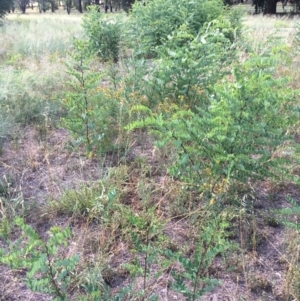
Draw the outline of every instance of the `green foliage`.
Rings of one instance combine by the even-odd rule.
[[[0,68],[0,84],[1,88],[0,97],[0,133],[1,139],[8,137],[12,137],[20,128],[23,129],[29,125],[55,125],[61,113],[61,107],[59,102],[66,88],[65,81],[66,75],[62,67],[61,56],[65,56],[66,50],[71,44],[68,37],[70,33],[66,29],[69,25],[64,22],[59,22],[55,19],[34,18],[34,20],[24,19],[15,19],[5,23],[1,28],[0,43],[4,48],[0,50],[1,62],[3,58],[3,63]],[[73,23],[70,32],[78,29]],[[39,35],[39,39],[35,38]]]
[[[232,42],[234,38],[240,36],[242,32],[242,26],[243,28],[242,20],[243,22],[243,17],[245,14],[245,13],[244,9],[240,6],[236,7],[232,7],[225,15],[225,20],[227,19],[230,23],[231,31],[230,28],[226,29],[225,35],[226,35]],[[229,35],[226,33],[229,32]]]
[[[73,217],[72,224],[101,232],[83,239],[82,249],[91,255],[82,272],[76,275],[78,292],[80,300],[157,300],[157,296],[150,292],[153,278],[158,278],[168,271],[175,271],[169,287],[183,294],[186,300],[197,300],[219,283],[210,277],[209,271],[215,258],[223,254],[230,248],[226,236],[227,223],[216,213],[218,204],[228,197],[229,185],[241,181],[247,184],[249,180],[286,177],[286,167],[297,155],[292,139],[288,135],[290,126],[298,123],[296,95],[290,88],[288,80],[278,77],[278,63],[287,64],[287,53],[279,44],[272,47],[263,45],[264,51],[256,53],[249,47],[240,47],[241,13],[237,10],[226,11],[219,0],[207,0],[194,2],[153,0],[146,4],[136,3],[130,16],[129,45],[140,44],[125,52],[133,54],[119,64],[114,63],[120,58],[120,41],[123,30],[118,23],[104,18],[95,9],[84,17],[84,28],[87,40],[74,42],[72,60],[68,67],[70,77],[69,88],[62,102],[65,112],[62,125],[70,131],[76,143],[84,145],[88,158],[99,152],[107,152],[119,145],[129,105],[133,122],[127,126],[128,131],[146,127],[154,136],[158,147],[165,147],[164,157],[159,159],[157,148],[153,148],[152,157],[149,148],[146,156],[137,146],[133,153],[134,163],[120,164],[109,171],[109,176],[102,181],[78,187],[76,183],[56,201],[51,201],[50,210]],[[70,234],[69,229],[51,228],[48,239],[42,240],[34,230],[19,219],[15,221],[23,235],[15,243],[9,242],[10,234],[15,230],[10,218],[15,215],[12,199],[7,200],[8,186],[0,183],[0,235],[8,245],[1,250],[1,261],[13,268],[23,268],[27,271],[26,283],[34,290],[53,294],[57,299],[66,300],[72,282],[78,257],[65,258],[61,255]],[[39,86],[48,91],[43,98],[29,92],[36,89],[38,76],[31,76],[29,82],[24,71],[24,59],[32,54],[40,63],[45,54],[44,44],[29,49],[26,38],[19,49],[10,49],[7,53],[9,68],[13,69],[14,94],[6,91],[1,94],[0,131],[13,120],[22,125],[43,119],[51,110],[43,110],[52,103],[52,91],[60,90],[51,85],[52,79]],[[127,246],[132,250],[133,260],[123,265],[133,278],[132,285],[112,293],[104,280],[102,253],[119,255]],[[177,211],[176,226],[183,222],[189,232],[188,251],[178,244],[171,242],[163,228],[161,217],[169,218],[172,205]],[[210,205],[204,209],[205,214],[199,217],[199,203],[208,200]],[[139,131],[132,135],[136,141],[148,137],[147,133]],[[156,168],[155,180],[151,178],[153,170],[144,163],[149,160]],[[143,279],[142,287],[136,293],[135,278]],[[169,164],[169,172],[173,177],[165,176],[162,162]],[[24,91],[20,82],[23,77],[29,84],[29,91]],[[51,50],[51,60],[60,59],[59,54]],[[0,80],[3,87],[8,73],[3,72]],[[28,21],[22,23],[29,33],[32,28]],[[188,213],[190,221],[185,223],[180,217]],[[147,55],[156,56],[158,60],[146,60]],[[112,64],[99,64],[99,58]],[[114,267],[119,263],[114,258],[112,262]],[[59,52],[65,48],[52,47]],[[166,243],[171,250],[164,251]],[[299,208],[292,208],[296,214]],[[103,65],[106,70],[99,72]]]
[[[227,9],[225,14],[220,15],[220,16],[211,22],[214,30],[217,30],[226,38],[232,43],[238,38],[241,36],[242,26],[242,18],[244,13],[242,9],[243,8],[230,8],[232,9]]]
[[[290,205],[290,207],[282,208],[283,209],[272,210],[271,213],[274,214],[275,218],[288,229],[287,233],[287,237],[285,255],[286,260],[289,264],[286,272],[285,279],[284,291],[286,296],[292,297],[299,296],[300,290],[299,280],[300,280],[299,250],[300,232],[299,218],[300,214],[300,206],[298,202],[287,195],[286,199]]]
[[[211,195],[223,189],[225,181],[239,181],[246,182],[250,179],[281,178],[288,176],[285,168],[290,161],[294,160],[293,156],[284,156],[284,145],[294,152],[293,139],[287,135],[289,127],[297,122],[298,114],[298,107],[296,101],[296,94],[287,87],[288,79],[276,78],[276,65],[284,59],[284,49],[278,45],[270,46],[268,53],[262,54],[249,53],[247,59],[241,62],[231,63],[231,74],[226,73],[228,63],[225,59],[221,49],[226,49],[226,44],[216,42],[220,35],[214,37],[192,47],[200,50],[204,55],[194,61],[191,54],[184,59],[181,50],[169,53],[175,60],[178,56],[177,66],[165,68],[161,75],[154,78],[154,85],[164,93],[169,90],[167,105],[160,114],[146,112],[148,116],[143,118],[129,125],[127,129],[146,127],[150,128],[157,136],[157,145],[162,146],[172,142],[177,149],[177,161],[169,170],[171,174],[197,187],[200,192],[207,191],[206,184],[210,182],[209,188]],[[163,75],[167,76],[168,80],[163,79]],[[162,97],[156,97],[162,102]],[[224,65],[219,64],[223,59]],[[185,76],[189,76],[185,83]],[[194,88],[193,94],[189,91]],[[207,49],[205,52],[200,48]]]
[[[12,8],[11,0],[1,0],[0,5],[0,19],[4,17],[5,14],[9,12]]]
[[[286,199],[292,207],[288,207],[281,209],[274,210],[271,212],[276,215],[281,223],[287,227],[292,229],[298,231],[300,230],[300,226],[297,220],[299,215],[300,215],[300,205],[292,198],[287,196]]]
[[[216,279],[212,279],[207,275],[208,269],[212,264],[216,256],[220,255],[224,255],[226,251],[232,248],[232,244],[227,241],[226,236],[226,228],[228,227],[228,223],[222,220],[218,215],[215,216],[211,215],[207,220],[199,229],[195,251],[192,256],[187,256],[180,252],[173,252],[169,250],[165,250],[165,254],[169,259],[179,262],[183,270],[173,272],[172,275],[174,280],[171,284],[171,287],[175,290],[180,292],[185,296],[187,301],[201,300],[201,296],[205,293],[212,290],[220,282]]]
[[[109,288],[106,284],[104,279],[103,278],[103,270],[101,267],[97,266],[89,266],[83,270],[80,274],[79,276],[79,280],[80,288],[85,291],[85,293],[82,297],[80,297],[76,300],[89,301],[95,301],[99,300],[100,297],[102,301],[108,299],[105,299],[105,295],[109,293]]]
[[[32,227],[24,223],[23,219],[19,218],[16,218],[15,223],[21,229],[22,233],[16,242],[8,244],[8,250],[2,248],[0,249],[1,257],[1,263],[8,265],[13,269],[20,268],[25,268],[27,272],[25,282],[31,290],[40,292],[53,294],[55,296],[55,300],[67,300],[67,292],[68,286],[71,280],[71,274],[79,259],[77,255],[69,257],[62,257],[59,252],[59,247],[62,246],[67,247],[67,240],[70,235],[70,229],[68,228],[62,229],[58,227],[52,227],[49,232],[49,239],[45,242],[41,239],[39,237]]]
[[[8,237],[8,235],[12,226],[12,222],[16,216],[21,215],[24,213],[25,209],[24,200],[21,194],[17,195],[14,194],[10,192],[4,196],[0,196],[0,236],[4,237],[6,240]]]
[[[145,90],[149,100],[149,104],[151,108],[159,106],[165,113],[170,112],[174,109],[178,108],[183,109],[191,109],[194,111],[197,106],[208,104],[206,91],[210,91],[214,84],[228,73],[227,66],[229,66],[235,56],[235,52],[230,40],[223,35],[215,22],[211,22],[204,27],[199,34],[195,37],[190,33],[185,25],[181,26],[178,30],[173,32],[163,46],[158,48],[160,58],[154,69],[151,79],[148,86]]]
[[[132,44],[133,48],[135,48],[134,43],[138,44],[142,53],[149,55],[156,55],[156,46],[163,45],[167,40],[168,36],[173,34],[181,26],[186,25],[190,33],[194,36],[196,36],[204,23],[209,22],[223,13],[223,1],[215,0],[195,1],[171,0],[156,0],[152,1],[149,1],[145,7],[142,1],[136,1],[132,9],[130,18],[128,38]]]
[[[0,235],[6,242],[9,238],[9,236],[13,227],[13,220],[18,216],[23,214],[26,208],[25,209],[24,201],[22,193],[18,192],[16,194],[16,190],[13,186],[13,179],[9,176],[4,175],[0,182]]]
[[[87,156],[91,156],[96,153],[111,151],[117,148],[118,144],[115,141],[119,132],[120,128],[119,110],[120,108],[118,100],[109,88],[101,88],[99,85],[102,76],[100,72],[91,70],[91,59],[86,57],[85,51],[86,49],[86,43],[82,41],[77,40],[73,42],[76,49],[72,56],[73,61],[72,64],[67,65],[68,71],[71,77],[69,84],[71,91],[67,94],[63,101],[63,105],[67,112],[67,116],[62,119],[63,126],[69,130],[75,139],[75,144],[81,144],[82,142],[86,149]]]
[[[151,264],[158,263],[159,255],[161,251],[160,247],[154,242],[156,237],[161,233],[162,227],[162,222],[158,220],[155,214],[155,206],[150,208],[144,208],[145,212],[139,216],[131,213],[127,218],[130,226],[134,229],[131,233],[131,238],[133,243],[135,256],[132,262],[123,265],[124,268],[128,270],[133,277],[142,276],[143,280],[143,289],[138,293],[142,300],[158,300],[157,295],[153,294],[151,296],[147,296],[147,280],[150,276],[150,270]],[[161,274],[159,271],[155,277],[157,277]],[[140,260],[142,255],[143,260]]]
[[[98,11],[97,7],[91,7],[90,12],[84,15],[83,22],[83,27],[86,35],[88,39],[87,45],[87,49],[92,55],[96,54],[101,60],[105,62],[110,61],[117,62],[119,58],[119,52],[121,36],[121,24],[117,20],[109,19],[104,19],[103,15]]]
[[[0,122],[0,135],[2,138],[7,137],[12,137],[15,131],[19,127],[23,127],[29,125],[42,125],[47,128],[50,118],[53,122],[56,119],[60,109],[58,105],[57,101],[49,99],[47,93],[47,88],[43,90],[44,95],[40,95],[40,91],[36,91],[35,89],[39,90],[38,83],[34,84],[35,76],[31,74],[27,74],[21,70],[10,73],[8,78],[0,77],[0,82],[6,85],[0,98],[0,116],[3,116]],[[27,79],[25,87],[21,84]]]

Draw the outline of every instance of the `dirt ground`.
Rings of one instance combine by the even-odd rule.
[[[246,300],[250,301],[277,300],[299,300],[297,295],[292,299],[284,295],[285,289],[289,280],[287,276],[290,268],[287,248],[289,236],[286,229],[270,218],[268,211],[289,206],[286,197],[291,196],[295,201],[299,201],[300,189],[296,185],[288,184],[275,186],[267,182],[262,182],[253,187],[253,216],[255,216],[255,226],[250,225],[252,219],[234,222],[231,230],[232,234],[231,241],[241,246],[240,250],[231,254],[225,260],[218,256],[209,270],[209,276],[220,280],[220,285],[202,299],[206,301],[231,301]],[[41,234],[54,225],[68,223],[60,217],[54,218],[44,218],[41,214],[46,201],[50,198],[58,198],[64,190],[77,187],[84,183],[95,181],[102,177],[105,173],[107,166],[113,166],[116,161],[112,158],[108,157],[102,162],[91,159],[86,159],[80,150],[72,151],[68,150],[69,138],[68,133],[62,129],[54,129],[50,130],[45,140],[41,141],[36,129],[28,127],[21,138],[17,141],[6,141],[3,145],[0,160],[0,177],[2,185],[6,183],[8,187],[7,192],[12,199],[21,199],[25,203],[34,204],[33,211],[27,211],[28,221],[31,221]],[[31,292],[20,280],[24,275],[25,271],[12,271],[4,266],[0,266],[0,300],[7,301],[11,300],[42,301],[52,300],[51,296]],[[153,279],[151,287],[161,301],[170,300],[186,300],[179,294],[169,289],[168,282],[171,273],[167,271],[158,279]],[[143,157],[151,164],[158,164],[153,146],[150,141],[144,140],[147,145],[136,143],[129,155]],[[184,221],[175,223],[171,221],[166,226],[163,232],[179,245],[185,240],[186,234]],[[110,265],[117,267],[131,258],[126,245],[119,244],[115,248],[115,252],[111,257]],[[131,281],[125,276],[116,275],[111,278],[109,284],[114,292]],[[166,175],[158,174],[154,176],[156,182],[166,181]],[[97,229],[89,229],[89,235],[98,235]],[[80,224],[73,226],[73,231],[80,233]],[[142,279],[137,279],[137,286],[141,285]],[[167,196],[163,202],[168,201]],[[0,246],[4,242],[0,240]]]

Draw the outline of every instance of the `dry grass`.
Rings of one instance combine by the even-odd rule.
[[[252,43],[258,47],[262,47],[265,42],[270,39],[278,38],[282,39],[285,44],[289,46],[292,46],[295,34],[295,26],[299,21],[299,17],[290,18],[286,17],[268,17],[260,15],[255,15],[253,16],[248,16],[244,19],[245,31],[244,35],[248,36],[251,40],[251,44]]]
[[[65,19],[65,16],[44,16],[39,18],[35,17],[21,16],[14,18],[10,18],[0,29],[0,59],[1,111],[0,134],[3,138],[8,135],[19,135],[19,128],[29,124],[33,121],[37,121],[47,127],[56,120],[60,110],[59,103],[65,90],[65,82],[67,78],[64,61],[69,51],[71,51],[71,37],[81,35],[80,18]]]
[[[19,55],[24,56],[30,60],[38,59],[52,54],[57,52],[64,57],[71,45],[71,38],[74,36],[80,36],[82,32],[80,25],[81,23],[81,17],[77,15],[72,17],[63,15],[17,15],[8,18],[3,27],[0,28],[2,34],[0,40],[1,52],[5,51],[7,55]]]

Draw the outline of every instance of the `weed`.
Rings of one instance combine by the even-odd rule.
[[[80,189],[75,189],[66,191],[62,197],[57,201],[50,201],[48,210],[51,212],[56,212],[59,214],[63,214],[71,216],[76,219],[84,218],[90,221],[97,221],[98,223],[107,222],[110,218],[112,212],[115,208],[115,203],[117,196],[117,192],[114,188],[110,191],[106,191],[106,188],[101,181],[98,184],[92,184],[89,188],[87,185],[83,185]]]
[[[186,300],[192,301],[196,300],[205,293],[213,289],[219,282],[215,279],[210,278],[207,274],[208,269],[217,255],[224,255],[227,250],[231,247],[230,243],[226,240],[226,229],[228,226],[227,222],[223,221],[217,216],[211,216],[208,222],[198,228],[198,235],[195,250],[192,256],[188,257],[181,252],[174,253],[169,250],[166,251],[166,256],[171,259],[178,261],[183,269],[172,273],[174,280],[171,284],[174,289],[182,293],[187,298]]]
[[[79,260],[77,255],[67,258],[68,257],[62,258],[58,255],[58,247],[67,244],[66,240],[70,235],[70,230],[67,228],[63,230],[58,227],[54,227],[50,229],[50,237],[46,243],[42,241],[32,227],[26,225],[21,218],[16,218],[15,223],[22,231],[22,236],[14,243],[9,243],[8,250],[1,248],[1,262],[8,265],[12,268],[26,268],[27,271],[25,283],[34,291],[44,292],[52,294],[56,297],[55,300],[67,300],[67,289],[71,279],[70,274]]]

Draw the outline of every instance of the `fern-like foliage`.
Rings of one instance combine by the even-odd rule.
[[[131,130],[142,126],[147,127],[156,134],[158,147],[172,142],[177,150],[177,160],[169,169],[170,174],[198,187],[201,192],[206,189],[204,185],[212,179],[214,183],[210,187],[211,193],[216,189],[216,185],[224,180],[246,182],[250,179],[257,179],[274,178],[281,179],[289,176],[287,169],[288,164],[297,160],[294,155],[286,155],[286,149],[292,154],[296,152],[297,147],[288,133],[288,128],[297,123],[299,111],[296,99],[296,93],[288,88],[288,79],[276,76],[276,65],[283,60],[284,49],[277,45],[270,45],[269,53],[249,53],[247,59],[241,62],[231,63],[231,71],[228,75],[228,64],[224,57],[223,66],[212,58],[223,58],[222,49],[223,45],[221,37],[216,34],[203,37],[203,47],[195,46],[191,53],[196,49],[200,52],[204,50],[209,51],[207,58],[202,57],[202,63],[196,62],[189,58],[188,49],[185,53],[179,52],[172,54],[177,63],[176,69],[166,68],[168,78],[173,80],[159,87],[163,98],[168,92],[168,100],[173,99],[171,94],[175,95],[176,106],[171,110],[165,107],[158,115],[158,110],[155,106],[151,115],[145,108],[139,108],[142,114],[147,111],[146,117],[139,118],[126,128]],[[186,84],[181,81],[190,72]],[[210,47],[204,43],[215,44]]]
[[[45,243],[32,227],[26,224],[22,218],[16,218],[15,223],[20,229],[23,232],[16,242],[10,242],[7,248],[1,248],[0,250],[1,258],[0,259],[1,263],[8,265],[13,269],[22,268],[27,271],[25,282],[31,290],[55,295],[55,300],[67,300],[67,291],[71,278],[71,272],[75,267],[79,259],[77,255],[69,257],[61,257],[59,254],[59,247],[67,247],[67,240],[71,233],[69,228],[62,229],[58,227],[54,227],[50,229],[50,237]]]

